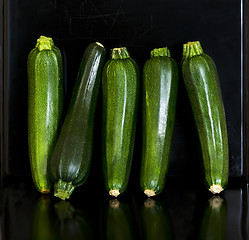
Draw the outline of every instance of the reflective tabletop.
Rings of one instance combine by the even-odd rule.
[[[149,199],[139,191],[132,187],[124,195],[117,199],[109,197],[103,188],[98,190],[87,184],[83,187],[76,190],[68,201],[62,201],[52,195],[40,195],[29,181],[23,180],[15,180],[0,189],[0,205],[1,239],[6,240],[53,239],[125,239],[177,239],[181,240],[188,239],[229,239],[234,240],[249,239],[248,231],[249,227],[248,194],[248,184],[231,180],[227,188],[222,194],[214,196],[201,186],[191,185],[191,181],[171,178],[167,182],[164,192],[157,197]]]

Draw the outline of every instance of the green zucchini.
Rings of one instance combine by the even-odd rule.
[[[37,41],[36,47],[29,53],[27,64],[28,82],[28,142],[30,165],[33,179],[36,189],[42,193],[49,193],[52,183],[49,171],[49,163],[53,149],[57,140],[62,113],[63,103],[63,72],[62,59],[60,51],[54,44],[52,38],[41,36]]]
[[[143,235],[144,235],[142,239],[165,239],[169,240],[174,238],[173,237],[172,225],[170,221],[169,217],[163,204],[150,198],[145,201],[141,211],[142,221],[142,229]]]
[[[51,159],[50,167],[52,180],[55,182],[54,187],[54,195],[64,200],[65,199],[69,198],[75,188],[83,184],[87,178],[89,173],[92,155],[92,148],[94,129],[94,119],[101,78],[101,74],[105,56],[105,49],[103,45],[99,43],[91,43],[85,51],[81,61],[69,108]]]
[[[115,48],[111,50],[111,58],[105,65],[102,76],[103,108],[103,143],[102,147],[103,157],[103,169],[106,189],[108,190],[110,195],[117,197],[118,195],[126,190],[131,167],[135,135],[137,109],[139,85],[139,73],[138,68],[134,60],[130,58],[127,48],[123,47],[121,48]]]
[[[226,235],[227,229],[226,230],[227,222],[227,202],[218,196],[213,196],[209,201],[205,209],[204,214],[201,221],[201,225],[200,227],[198,240],[205,240],[209,239],[216,240],[223,240],[227,239],[227,233]]]
[[[143,134],[142,157],[140,177],[140,187],[148,197],[154,196],[162,191],[164,187],[169,163],[171,143],[175,119],[176,103],[178,84],[178,67],[175,61],[170,56],[170,52],[167,47],[163,48],[155,49],[151,51],[151,58],[145,62],[143,70],[142,111],[143,109]]]
[[[228,183],[229,165],[229,159],[228,140],[225,113],[218,75],[215,64],[211,57],[204,53],[199,41],[195,42],[190,42],[183,45],[182,74],[194,116],[202,149],[204,180],[207,187],[213,194],[222,192]]]

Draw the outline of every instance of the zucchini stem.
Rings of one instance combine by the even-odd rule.
[[[49,191],[51,190],[42,188],[41,193],[44,194],[49,194],[51,192]]]
[[[153,190],[148,189],[144,190],[144,192],[148,197],[152,197],[156,195],[155,191]]]
[[[119,48],[115,48],[111,49],[111,59],[123,59],[128,58],[130,57],[126,47],[123,47]]]
[[[214,194],[218,194],[222,191],[224,190],[221,185],[217,184],[213,184],[209,189],[209,191],[210,191]]]
[[[63,182],[60,178],[59,181],[54,184],[54,196],[55,196],[63,200],[68,199],[69,199],[70,196],[75,188],[72,184],[72,182]]]
[[[194,56],[197,56],[203,54],[203,50],[199,41],[194,41],[196,42],[189,42],[183,45],[183,58],[190,58]]]
[[[164,48],[157,48],[153,49],[150,53],[151,58],[154,57],[171,57],[170,50],[166,47],[162,47]]]
[[[115,189],[109,191],[109,195],[112,196],[116,197],[120,194],[119,190]]]
[[[53,45],[54,47],[53,39],[49,37],[41,36],[39,37],[41,38],[37,39],[36,48],[38,48],[39,51],[48,50],[52,50]]]

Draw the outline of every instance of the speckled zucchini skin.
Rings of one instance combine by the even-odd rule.
[[[103,106],[103,147],[102,151],[103,155],[103,169],[106,189],[108,190],[110,195],[116,196],[121,193],[124,192],[127,186],[131,167],[135,135],[137,108],[139,93],[139,74],[137,65],[129,56],[129,54],[126,48],[116,48],[112,50],[111,59],[106,64],[103,71],[102,78]],[[111,194],[114,189],[117,193]]]
[[[198,132],[201,145],[203,161],[203,170],[205,183],[208,189],[213,193],[218,193],[224,189],[228,182],[229,162],[228,139],[225,114],[217,70],[214,62],[208,55],[204,53],[199,42],[191,42],[184,45],[182,65],[182,74],[192,108]]]
[[[87,178],[89,173],[91,163],[94,128],[94,119],[101,78],[101,73],[103,68],[105,56],[105,47],[99,43],[91,43],[85,51],[81,61],[71,100],[70,105],[51,159],[50,167],[52,180],[55,182],[54,187],[54,195],[64,200],[69,198],[75,188],[83,184]]]
[[[160,193],[164,188],[169,161],[171,144],[175,120],[176,102],[178,86],[178,67],[175,61],[170,56],[170,51],[166,48],[162,48],[151,50],[151,57],[145,64],[143,70],[142,96],[143,122],[143,136],[142,157],[140,177],[140,187],[149,197]]]
[[[48,166],[58,135],[62,112],[63,102],[63,78],[62,59],[59,49],[54,44],[52,39],[42,36],[37,41],[37,45],[29,54],[27,63],[28,83],[28,142],[30,162],[31,170],[34,183],[38,191],[45,193],[49,193],[52,183]]]

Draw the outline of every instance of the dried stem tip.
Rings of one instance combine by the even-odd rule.
[[[154,190],[147,189],[143,192],[149,197],[152,197],[156,195]]]
[[[120,194],[119,190],[115,189],[109,191],[109,195],[112,196],[116,197]]]
[[[210,187],[209,191],[210,191],[214,194],[218,194],[222,191],[225,190],[220,186],[222,185],[216,184],[218,185],[214,184]]]

